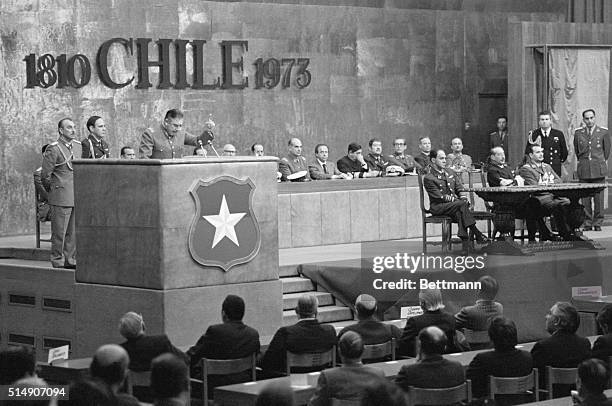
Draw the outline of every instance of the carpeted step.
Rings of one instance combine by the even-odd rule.
[[[298,292],[296,293],[289,293],[283,295],[283,310],[291,310],[295,309],[298,300],[305,292]],[[319,306],[325,306],[334,304],[334,300],[331,294],[324,292],[314,292],[309,292],[316,296],[318,300]]]

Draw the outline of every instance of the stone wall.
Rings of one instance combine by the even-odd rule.
[[[453,136],[461,135],[464,120],[478,121],[478,94],[493,80],[506,80],[508,21],[565,21],[566,1],[491,1],[347,0],[239,1],[159,0],[154,3],[144,0],[18,0],[4,0],[0,5],[0,214],[0,236],[34,231],[34,192],[31,172],[40,165],[40,146],[55,139],[57,120],[70,115],[78,125],[80,139],[86,136],[85,122],[90,115],[101,115],[107,123],[112,156],[118,156],[121,145],[138,145],[139,134],[147,127],[155,127],[167,109],[177,107],[186,111],[186,129],[198,133],[210,113],[218,124],[216,146],[232,141],[244,155],[254,141],[263,142],[269,155],[284,155],[288,138],[301,137],[308,158],[317,142],[329,143],[331,160],[344,155],[347,143],[355,140],[365,146],[370,137],[381,137],[387,152],[394,136],[407,136],[410,151],[415,151],[419,135],[431,135],[435,146],[447,145]],[[134,38],[204,40],[204,75],[206,84],[221,74],[221,40],[248,40],[248,52],[244,52],[244,75],[249,77],[249,88],[227,90],[157,89],[157,68],[149,69],[153,88],[137,89],[133,83],[115,91],[101,83],[95,63],[97,51],[105,41],[115,37]],[[23,59],[30,53],[72,56],[79,53],[87,56],[93,68],[90,82],[81,88],[26,88],[26,64]],[[310,58],[311,85],[299,91],[292,82],[290,88],[253,89],[256,58]],[[117,83],[130,78],[137,70],[136,58],[115,44],[109,52],[109,71]],[[150,60],[157,59],[157,47],[149,46]],[[466,153],[477,141],[467,139]],[[187,82],[192,82],[192,70],[187,69]],[[187,60],[189,67],[193,58],[188,53]]]

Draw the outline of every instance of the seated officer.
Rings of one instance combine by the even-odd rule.
[[[552,214],[553,215],[559,232],[562,238],[567,241],[575,240],[576,238],[572,233],[567,223],[567,214],[570,200],[564,197],[559,197],[549,192],[539,192],[532,195],[538,200],[539,206],[537,215],[541,217]],[[520,176],[525,179],[525,185],[538,185],[540,180],[544,177],[552,177],[555,183],[561,183],[561,180],[549,164],[543,163],[543,148],[536,144],[529,146],[530,151],[527,163],[522,166],[519,171]]]
[[[445,215],[451,217],[454,221],[458,223],[458,230],[457,235],[462,241],[464,250],[468,249],[468,229],[472,232],[477,242],[486,244],[488,240],[476,226],[475,220],[469,208],[469,204],[466,196],[462,195],[463,187],[461,180],[452,170],[446,168],[446,154],[442,149],[432,150],[430,154],[430,172],[423,177],[423,184],[429,196],[431,213],[435,215]]]
[[[302,156],[302,142],[297,138],[291,138],[288,143],[288,154],[279,161],[279,171],[281,174],[281,181],[289,181],[291,175],[304,171],[305,173],[304,177],[295,180],[303,181],[307,181],[311,180],[308,170],[308,164],[306,158]]]

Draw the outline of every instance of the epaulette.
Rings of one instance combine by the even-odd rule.
[[[58,142],[56,141],[49,143],[49,147],[50,146],[58,145]]]
[[[289,162],[289,161],[286,157],[282,157],[281,160],[282,161]]]
[[[600,126],[598,127],[604,130],[608,130],[608,128],[606,127]]]
[[[79,144],[83,144],[80,142],[82,141],[74,140],[71,142],[75,142]]]

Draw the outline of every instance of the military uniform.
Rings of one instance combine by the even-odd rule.
[[[376,155],[369,153],[364,159],[368,166],[370,170],[380,171],[380,177],[385,173],[386,167],[393,164],[387,157],[387,159],[382,155]]]
[[[162,124],[159,128],[157,131],[148,128],[142,133],[139,149],[139,158],[166,159],[180,158],[185,155],[192,155],[190,154],[184,154],[183,145],[198,146],[198,137],[183,131],[179,131],[175,136],[170,136]]]
[[[75,235],[74,202],[73,167],[72,162],[75,156],[82,156],[81,143],[77,141],[67,141],[61,138],[56,142],[50,143],[44,154],[41,175],[42,184],[48,192],[48,202],[51,207],[51,262],[53,267],[76,266],[76,242]]]
[[[424,187],[429,196],[431,213],[435,215],[445,215],[453,218],[458,224],[458,230],[457,235],[462,239],[468,239],[467,228],[475,224],[475,220],[469,208],[467,200],[461,199],[461,195],[463,191],[463,185],[459,177],[454,173],[448,169],[439,170],[431,166],[428,174],[423,177],[423,181]]]
[[[608,172],[607,165],[607,160],[610,154],[610,136],[607,128],[604,127],[594,126],[591,133],[587,127],[580,127],[575,131],[573,145],[578,162],[577,169],[577,174],[580,181],[587,183],[604,183]],[[601,226],[604,218],[603,213],[604,196],[603,191],[595,194],[593,198],[587,197],[582,199],[582,203],[585,208],[586,217],[584,225],[588,227],[595,226]],[[591,206],[591,199],[594,199],[594,210]]]
[[[571,231],[567,224],[567,220],[568,210],[570,203],[569,199],[562,197],[558,197],[549,192],[539,192],[531,194],[533,198],[537,199],[540,205],[540,212],[534,214],[540,217],[547,215],[553,214],[557,226],[557,230],[562,237],[567,240],[571,240]],[[524,178],[524,185],[538,185],[540,180],[546,174],[553,177],[555,183],[560,183],[561,180],[550,165],[546,163],[539,165],[533,162],[529,162],[519,169],[519,175]]]
[[[489,133],[489,148],[490,150],[496,147],[501,147],[504,151],[507,159],[508,155],[508,134],[507,130],[502,131],[501,133],[497,130]]]
[[[288,181],[287,176],[300,171],[306,171],[306,176],[301,180],[311,180],[309,173],[308,164],[305,157],[301,156],[297,156],[292,154],[288,154],[287,156],[282,158],[279,162],[279,171],[282,175],[281,177],[281,181]]]
[[[427,167],[429,167],[431,163],[431,159],[430,158],[429,153],[424,153],[420,151],[419,152],[419,153],[414,156],[414,160],[421,166],[421,173],[428,171]]]
[[[527,140],[527,144],[525,150],[525,155],[529,155],[531,152],[530,145],[540,145],[543,149],[544,160],[543,162],[551,166],[555,173],[559,175],[562,174],[561,169],[562,165],[566,160],[568,156],[568,150],[563,132],[552,128],[550,128],[548,134],[545,136],[542,129],[539,128],[530,132]]]
[[[456,172],[465,172],[471,168],[472,164],[472,159],[469,155],[461,153],[449,153],[446,157],[447,168],[448,168]]]
[[[389,158],[392,158],[399,163],[405,172],[410,172],[414,170],[414,169],[418,170],[423,167],[418,163],[415,160],[411,155],[405,154],[400,155],[396,154],[392,154],[394,155],[389,155]]]
[[[97,159],[101,159],[110,158],[110,152],[109,147],[106,141],[102,138],[98,139],[91,133],[87,138],[81,141],[82,149],[82,153],[81,157],[85,159],[90,158]]]

